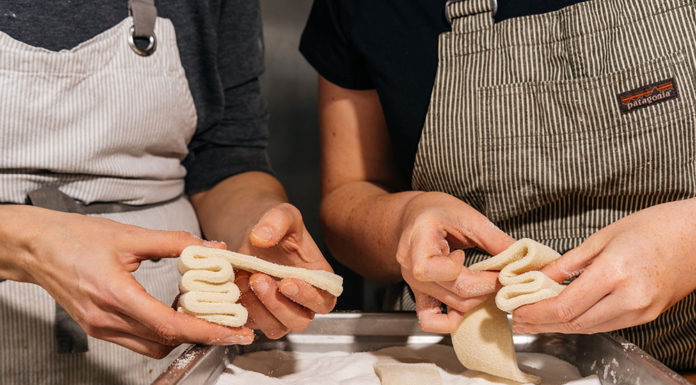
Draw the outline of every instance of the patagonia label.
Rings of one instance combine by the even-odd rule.
[[[636,89],[622,93],[618,95],[619,107],[624,114],[669,100],[678,98],[678,92],[675,79],[671,78]]]

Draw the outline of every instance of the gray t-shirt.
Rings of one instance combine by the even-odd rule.
[[[180,55],[197,111],[198,125],[189,147],[189,155],[183,163],[187,170],[186,192],[190,194],[206,190],[227,177],[246,171],[260,171],[271,172],[267,151],[268,135],[266,106],[260,95],[258,77],[263,71],[263,46],[259,0],[162,0],[156,2],[158,16],[170,19],[175,27]],[[21,42],[55,51],[72,48],[114,26],[128,16],[127,0],[70,0],[48,1],[22,0],[0,0],[0,30]]]

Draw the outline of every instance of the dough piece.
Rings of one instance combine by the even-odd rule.
[[[179,311],[213,322],[233,327],[243,326],[246,322],[248,317],[248,311],[240,304],[236,303],[240,296],[240,290],[234,283],[234,271],[233,267],[252,272],[262,272],[278,278],[297,278],[307,282],[336,296],[340,295],[342,291],[342,277],[325,271],[318,271],[274,264],[255,257],[224,250],[199,246],[190,246],[183,250],[178,263],[179,271],[183,274],[179,285],[182,294],[179,299]]]
[[[259,258],[226,250],[196,246],[189,246],[183,250],[181,257],[193,255],[202,255],[210,257],[220,257],[225,259],[235,268],[251,272],[261,272],[277,278],[296,278],[304,281],[316,287],[324,290],[335,296],[339,296],[342,292],[342,288],[343,278],[337,275],[323,270],[312,270],[289,266],[275,264]]]
[[[496,304],[499,309],[510,312],[520,306],[537,302],[557,295],[566,287],[552,280],[542,273],[536,270],[540,269],[560,256],[555,250],[529,239],[521,239],[500,254],[471,266],[470,271],[499,270],[499,281],[503,286],[496,295]]]
[[[378,362],[374,365],[374,369],[380,380],[382,385],[442,385],[442,379],[437,366],[431,363],[405,363],[383,362]]]
[[[511,332],[506,313],[496,307],[495,299],[492,297],[466,313],[459,327],[452,335],[452,343],[458,359],[467,369],[479,371],[515,381],[525,383],[539,383],[541,378],[522,372],[518,367]]]
[[[235,303],[239,297],[239,289],[237,289],[237,294],[236,298],[228,293],[202,292],[188,292],[179,297],[179,311],[216,323],[232,327],[238,327],[242,326],[246,323],[248,316],[248,311],[241,304]]]
[[[224,258],[217,256],[209,256],[201,254],[182,254],[178,263],[179,270],[183,275],[179,285],[182,294],[179,298],[179,311],[216,323],[232,327],[241,327],[247,322],[248,312],[241,304],[236,303],[240,296],[240,290],[234,283],[234,270]]]
[[[521,239],[499,254],[469,267],[471,271],[500,270],[499,280],[503,286],[494,298],[490,298],[465,314],[462,323],[452,335],[453,346],[458,359],[465,367],[516,381],[539,383],[541,378],[522,372],[517,365],[512,334],[505,311],[510,312],[520,306],[537,302],[557,295],[565,288],[537,270],[561,256],[557,252],[546,246],[529,239]]]

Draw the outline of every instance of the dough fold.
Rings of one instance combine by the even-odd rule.
[[[561,256],[556,251],[544,245],[530,239],[521,239],[500,254],[478,263],[470,266],[470,271],[499,271],[499,281],[503,286],[496,295],[496,304],[499,309],[507,312],[511,312],[518,307],[528,304],[535,303],[544,299],[556,296],[563,290],[564,286],[552,280],[538,270]]]
[[[437,366],[431,363],[409,363],[387,362],[378,362],[374,365],[374,369],[380,380],[381,385],[442,385],[442,379]]]
[[[240,304],[236,303],[240,296],[240,290],[234,282],[234,267],[251,272],[261,272],[279,278],[297,278],[337,296],[342,293],[342,277],[325,271],[312,270],[275,264],[266,261],[255,257],[224,250],[199,246],[190,246],[182,251],[178,264],[178,268],[182,275],[179,286],[182,294],[179,298],[179,311],[213,322],[233,327],[240,327],[246,323],[249,311]]]
[[[343,278],[335,274],[321,270],[311,270],[297,267],[275,264],[256,257],[225,250],[198,246],[190,246],[183,250],[181,257],[192,255],[200,255],[220,257],[228,261],[231,266],[235,268],[251,272],[261,272],[277,278],[296,278],[302,280],[335,296],[340,296],[342,289]]]
[[[452,335],[453,346],[458,359],[465,367],[519,382],[539,383],[541,378],[522,372],[517,365],[512,335],[506,312],[511,312],[520,306],[537,302],[557,295],[565,288],[537,270],[561,256],[555,250],[530,239],[521,239],[499,254],[469,267],[473,271],[500,271],[498,279],[503,286],[494,298],[490,298],[483,303],[466,313],[459,327]]]

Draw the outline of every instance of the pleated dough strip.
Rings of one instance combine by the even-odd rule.
[[[202,319],[232,327],[240,327],[246,323],[248,316],[248,312],[246,308],[240,304],[235,303],[239,298],[239,289],[237,288],[236,293],[217,293],[192,291],[182,294],[179,298],[179,311],[192,315]]]
[[[235,268],[251,272],[261,272],[277,278],[294,278],[302,280],[316,287],[324,290],[335,296],[339,296],[343,290],[342,284],[343,278],[335,274],[321,270],[312,270],[289,266],[275,264],[259,258],[226,250],[202,247],[203,246],[189,246],[183,250],[181,256],[186,257],[199,255],[203,255],[211,257],[216,256],[224,258]]]
[[[458,359],[465,367],[519,382],[539,383],[541,378],[522,372],[517,364],[512,335],[505,311],[510,312],[520,306],[537,302],[557,295],[565,288],[537,270],[561,256],[557,252],[546,246],[529,239],[521,239],[499,254],[469,267],[473,272],[486,270],[499,271],[499,280],[503,286],[494,298],[490,298],[480,305],[467,312],[458,328],[452,335],[453,346]]]
[[[238,287],[234,284],[234,271],[232,267],[226,259],[218,256],[208,256],[191,254],[183,255],[179,257],[178,268],[183,275],[179,284],[181,293],[185,293],[191,291],[216,292],[222,292],[239,291]]]
[[[469,267],[471,271],[500,271],[499,280],[503,286],[496,295],[496,304],[499,309],[510,312],[520,306],[537,302],[557,295],[566,287],[552,280],[538,270],[561,256],[556,251],[544,245],[530,239],[525,238],[516,242],[500,254],[478,263]]]
[[[234,282],[234,270],[227,260],[219,256],[211,256],[202,254],[188,254],[180,256],[178,263],[178,269],[183,274],[179,284],[182,294],[179,298],[179,311],[216,323],[233,327],[240,327],[246,323],[248,316],[248,311],[240,304],[235,303],[240,299],[240,290]]]

